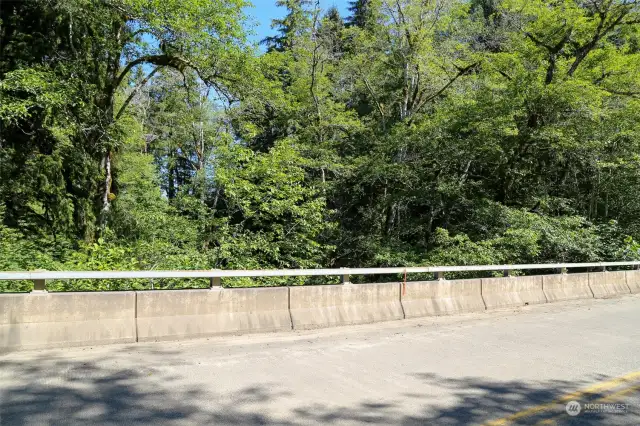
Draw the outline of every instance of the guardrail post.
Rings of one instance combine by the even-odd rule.
[[[435,279],[438,280],[443,280],[445,279],[444,274],[444,272],[438,271],[440,272],[435,272]]]
[[[344,274],[342,275],[341,276],[341,282],[343,285],[347,285],[352,284],[350,280],[350,275],[348,274]],[[343,269],[345,268],[341,268],[339,269]]]
[[[46,292],[46,280],[33,280],[34,286],[32,292]]]
[[[221,288],[221,277],[211,277],[210,280],[210,288],[212,289],[217,288]]]
[[[511,277],[512,275],[512,270],[508,269],[504,269],[506,270],[503,270],[503,276],[506,277]]]
[[[46,280],[42,279],[38,279],[40,280],[32,280],[34,284],[34,288],[33,288],[32,292],[46,292]],[[45,272],[45,270],[37,270],[33,272]]]

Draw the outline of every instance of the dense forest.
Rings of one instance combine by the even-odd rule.
[[[257,44],[249,42],[252,29],[244,0],[0,0],[0,270],[234,269],[576,262],[640,258],[640,40],[640,0],[351,0],[348,17],[308,0],[278,0],[284,15],[273,22],[274,35]],[[149,282],[58,282],[56,289],[147,288]],[[30,284],[3,282],[0,290],[23,290]],[[166,281],[157,286],[201,285]]]

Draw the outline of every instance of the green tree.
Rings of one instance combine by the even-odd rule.
[[[283,19],[274,19],[271,26],[274,29],[279,33],[275,36],[267,37],[261,42],[267,46],[267,52],[276,51],[281,52],[294,49],[296,38],[300,36],[308,27],[310,19],[310,12],[307,7],[312,4],[311,0],[276,0],[276,5],[287,9],[287,13]]]
[[[68,110],[53,116],[69,116],[77,127],[75,131],[65,124],[63,133],[52,130],[48,146],[35,151],[47,159],[68,139],[72,146],[81,145],[81,153],[91,157],[94,163],[91,172],[83,175],[83,180],[91,180],[93,188],[81,185],[95,204],[94,212],[98,220],[98,231],[106,226],[114,191],[112,167],[113,153],[117,151],[123,130],[118,123],[136,93],[160,68],[171,68],[180,71],[195,70],[202,80],[222,93],[228,92],[242,52],[243,35],[241,10],[244,5],[243,0],[223,1],[170,1],[149,3],[141,0],[119,0],[100,2],[90,2],[82,0],[62,0],[54,2],[31,1],[2,3],[3,38],[0,42],[4,59],[0,65],[0,76],[10,101],[3,109],[4,135],[18,134],[30,126],[42,127],[37,120],[51,121],[48,108],[38,109],[42,101],[36,94],[23,90],[15,82],[30,79],[40,82],[39,86],[53,88],[49,92],[59,96],[60,91],[51,85],[61,84],[70,88],[67,100],[44,98],[59,107],[67,104]],[[64,176],[74,175],[61,166],[55,171],[59,189],[63,186]],[[19,216],[23,207],[7,203],[11,216]],[[146,68],[149,74],[142,78],[134,78],[132,71]],[[86,211],[76,207],[70,214],[85,218]],[[12,137],[4,137],[3,141],[22,146]],[[67,215],[72,206],[56,206],[57,210],[63,209]],[[19,163],[19,158],[13,157],[11,163]],[[35,32],[34,26],[43,29]],[[47,205],[44,210],[53,210]]]
[[[640,6],[635,1],[413,0],[350,1],[350,15],[343,19],[334,7],[326,11],[307,0],[278,0],[284,17],[276,20],[265,52],[245,44],[243,1],[29,0],[0,3],[0,269],[106,269],[277,268],[446,264],[575,262],[637,258],[640,235],[640,156]],[[204,287],[205,280],[52,282],[51,290]],[[275,285],[314,282],[302,279],[226,280],[225,285]],[[30,283],[1,284],[0,290],[28,290]]]
[[[321,234],[330,230],[333,224],[326,220],[326,201],[320,194],[319,189],[305,184],[305,161],[296,149],[293,140],[283,140],[266,153],[256,153],[235,144],[220,152],[221,164],[216,175],[217,184],[222,188],[222,202],[226,211],[221,225],[223,238],[217,242],[222,266],[230,268],[263,268],[267,267],[290,268],[301,268],[318,267],[325,262],[331,248],[319,242]]]
[[[347,24],[350,26],[356,26],[362,29],[368,28],[375,16],[375,10],[374,0],[354,0],[349,2],[349,6],[348,8],[350,15],[347,20]]]

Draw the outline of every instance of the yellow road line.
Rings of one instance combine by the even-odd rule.
[[[550,402],[536,406],[530,408],[513,414],[504,418],[484,423],[488,426],[499,426],[508,425],[515,421],[541,413],[555,407],[559,404],[565,404],[570,401],[576,399],[617,387],[624,384],[640,379],[640,371],[638,371],[603,382],[598,383],[594,385],[563,396]]]
[[[628,394],[634,393],[635,392],[640,391],[640,385],[636,385],[638,386],[632,386],[606,396],[595,401],[595,403],[600,403],[613,402],[617,399]]]
[[[640,385],[629,387],[592,401],[589,401],[589,404],[593,404],[610,403],[615,401],[621,397],[625,396],[632,393],[640,391]],[[547,425],[556,425],[558,419],[568,416],[566,413],[562,413],[551,418],[543,420],[535,424],[540,426]]]

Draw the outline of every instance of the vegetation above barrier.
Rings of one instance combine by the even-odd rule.
[[[249,43],[245,0],[48,0],[0,1],[0,270],[121,270],[301,268],[418,265],[466,265],[639,260],[640,198],[640,3],[620,0],[567,1],[517,0],[352,0],[346,17],[334,9],[322,10],[307,0],[281,0],[283,18],[274,21],[274,34],[258,46]],[[207,287],[209,281],[166,278],[160,281],[75,280],[50,282],[50,290],[94,290]],[[324,278],[229,278],[224,283],[232,286],[326,283]],[[0,281],[0,291],[29,291],[31,281]]]

